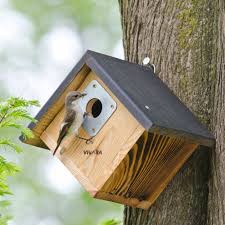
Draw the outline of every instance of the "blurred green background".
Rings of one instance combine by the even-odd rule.
[[[93,50],[115,56],[123,59],[123,47],[122,49],[120,18],[117,0],[8,0],[0,0],[0,93],[1,99],[12,95],[32,99],[38,99],[42,106],[50,96],[87,49]],[[72,175],[66,170],[62,164],[47,151],[24,145],[24,152],[18,156],[8,153],[1,149],[1,154],[7,154],[7,158],[15,162],[21,167],[22,171],[8,180],[14,195],[7,198],[13,203],[7,210],[14,217],[9,225],[98,225],[103,219],[113,218],[122,219],[122,206],[115,203],[92,199],[84,190]],[[16,136],[17,132],[3,135]],[[32,111],[34,116],[38,109]]]

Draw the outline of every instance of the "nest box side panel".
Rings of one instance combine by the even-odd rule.
[[[166,136],[154,133],[144,132],[142,136],[138,140],[105,184],[95,197],[98,198],[117,202],[139,208],[148,209],[154,202],[170,181],[197,147],[197,144],[191,144],[180,138]]]
[[[93,139],[93,144],[88,144],[84,141],[73,137],[67,138],[62,144],[63,154],[60,154],[60,148],[56,155],[85,188],[94,197],[104,184],[109,178],[120,163],[145,130],[143,126],[139,123],[125,107],[115,96],[97,75],[92,71],[91,71],[77,90],[83,91],[92,80],[97,80],[113,99],[117,103],[117,108],[99,132]],[[63,119],[64,111],[64,107],[51,123],[44,131],[41,136],[42,141],[53,151],[56,145],[60,125]],[[90,138],[82,127],[79,132],[79,135],[83,137]]]

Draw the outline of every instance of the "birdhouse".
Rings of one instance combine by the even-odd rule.
[[[94,198],[102,199],[120,203],[135,207],[146,209],[153,203],[178,171],[199,145],[210,146],[214,145],[214,138],[210,133],[195,117],[189,110],[155,74],[151,68],[111,57],[91,51],[87,51],[36,116],[38,123],[30,123],[29,128],[34,132],[34,138],[22,141],[28,144],[44,148],[53,152],[56,146],[60,128],[65,112],[65,96],[71,91],[85,92],[87,95],[80,99],[79,103],[81,108],[89,114],[79,131],[79,135],[86,138],[92,138],[90,143],[69,135],[60,146],[56,156],[68,169]]]

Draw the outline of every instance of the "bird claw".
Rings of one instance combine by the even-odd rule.
[[[86,144],[93,144],[93,140],[92,142],[93,137],[89,138],[89,139],[82,137],[81,137],[77,135],[75,136],[79,139],[87,141],[86,142]]]
[[[91,117],[91,113],[87,112],[86,113],[85,111],[83,116],[85,120],[87,117]]]
[[[86,140],[86,144],[93,144],[92,138],[94,137],[91,138]]]

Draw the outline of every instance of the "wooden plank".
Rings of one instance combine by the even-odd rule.
[[[129,151],[138,139],[143,133],[144,129],[134,117],[129,112],[124,106],[98,77],[94,72],[90,72],[78,89],[81,91],[93,80],[97,80],[102,85],[117,103],[117,109],[93,140],[93,144],[86,144],[85,141],[72,137],[66,139],[62,145],[65,151],[61,156],[58,150],[57,156],[77,178],[90,193],[95,196],[96,190],[100,189],[111,175],[119,164]],[[55,148],[59,129],[64,113],[64,107],[42,134],[41,138],[46,145],[52,150]],[[93,152],[97,150],[103,154],[84,154],[85,151]],[[80,135],[84,137],[88,137],[84,130],[80,128]],[[91,184],[94,188],[90,189]]]
[[[127,198],[123,196],[115,195],[110,193],[99,191],[94,195],[96,196],[93,196],[94,198],[101,199],[113,202],[122,204],[134,207],[136,207],[142,202],[140,201],[136,198]]]
[[[142,136],[139,139],[101,189],[96,196],[98,198],[102,198],[120,202],[122,201],[128,205],[146,209],[154,202],[180,168],[198,146],[197,144],[191,144],[180,138],[173,138],[166,136],[144,132]]]

